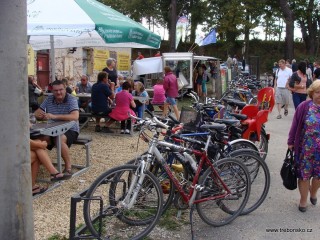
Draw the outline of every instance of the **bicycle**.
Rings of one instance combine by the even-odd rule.
[[[190,207],[195,204],[198,213],[202,220],[208,224],[214,226],[222,226],[227,224],[234,220],[243,210],[248,200],[250,192],[250,175],[245,165],[232,158],[227,158],[220,160],[213,164],[207,156],[207,150],[212,137],[209,135],[205,147],[203,151],[196,150],[159,140],[161,129],[169,127],[155,118],[151,120],[140,120],[144,126],[155,132],[150,142],[146,157],[141,159],[137,165],[126,165],[114,168],[104,173],[97,178],[88,190],[84,204],[84,218],[88,228],[94,236],[100,239],[102,234],[106,237],[117,232],[120,227],[129,229],[129,234],[125,235],[131,239],[140,239],[148,234],[153,228],[158,221],[162,211],[163,203],[163,194],[159,182],[156,178],[149,170],[150,165],[155,161],[160,164],[166,173],[176,190],[181,196],[181,201]],[[191,179],[178,179],[173,172],[160,152],[158,145],[167,148],[174,152],[178,153],[182,152],[195,155],[200,157],[200,161],[197,168],[192,170],[194,175]],[[95,215],[99,211],[99,230],[104,223],[104,231],[100,231],[95,228],[91,209]],[[96,198],[101,196],[104,192],[105,204],[101,204],[97,207],[93,206]],[[178,158],[181,164],[186,165],[186,161]],[[101,187],[105,188],[108,185],[107,189],[103,191],[97,191]]]

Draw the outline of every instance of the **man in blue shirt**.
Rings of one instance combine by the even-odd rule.
[[[109,101],[111,101],[114,99],[115,95],[114,93],[115,83],[108,80],[108,73],[104,72],[100,72],[98,75],[97,83],[95,83],[92,87],[92,93],[91,97],[92,105],[92,112],[96,115],[107,115],[111,112],[110,103]],[[98,132],[102,131],[108,133],[112,133],[112,131],[107,127],[103,127],[101,130],[100,123],[101,118],[97,117],[96,118],[96,124],[95,131]]]
[[[76,141],[79,133],[79,125],[78,121],[79,115],[79,109],[77,99],[71,95],[66,92],[66,87],[61,80],[57,80],[52,83],[52,91],[53,95],[48,96],[35,113],[36,118],[41,120],[60,121],[77,121],[65,134],[61,136],[61,155],[64,160],[65,164],[65,168],[64,172],[71,174],[71,161],[69,153],[69,148],[72,143]],[[56,139],[48,136],[43,136],[43,140],[46,140],[48,143],[48,149],[52,149],[56,143]]]

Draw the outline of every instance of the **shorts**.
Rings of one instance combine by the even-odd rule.
[[[277,87],[275,95],[276,101],[276,103],[283,104],[284,104],[288,105],[290,100],[290,93],[288,89],[286,88],[279,88]]]
[[[177,103],[176,104],[176,99],[171,97],[167,97],[165,102],[171,105],[176,105]]]
[[[67,140],[66,145],[70,148],[71,145],[77,140],[79,133],[71,130],[69,130],[63,134],[66,136]],[[48,144],[47,149],[49,150],[53,150],[51,149],[55,146],[54,141],[54,139],[57,137],[50,137],[50,144]]]

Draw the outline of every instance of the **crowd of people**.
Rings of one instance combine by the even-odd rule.
[[[307,90],[311,83],[316,80],[320,80],[320,70],[319,61],[315,61],[313,65],[306,61],[301,61],[297,64],[296,60],[291,61],[282,59],[277,62],[275,62],[273,70],[274,74],[274,87],[276,91],[276,98],[277,108],[278,112],[277,119],[282,119],[281,110],[283,107],[284,111],[284,116],[288,116],[288,107],[291,97],[294,104],[295,110],[299,104],[306,100],[307,96]]]
[[[123,81],[123,77],[119,75],[116,69],[116,60],[111,58],[106,61],[106,67],[97,76],[97,81],[93,84],[89,82],[89,76],[82,75],[79,82],[73,87],[70,83],[70,79],[66,78],[52,82],[47,90],[52,93],[47,95],[43,102],[39,104],[38,98],[43,92],[33,76],[28,76],[29,94],[29,103],[30,111],[39,121],[75,121],[74,125],[66,132],[61,137],[61,155],[64,161],[64,169],[61,173],[53,166],[47,151],[56,146],[57,142],[57,137],[41,136],[30,140],[32,179],[32,191],[33,195],[41,194],[48,189],[36,185],[36,180],[41,163],[46,168],[50,175],[51,181],[68,180],[72,175],[72,166],[69,151],[70,146],[76,141],[80,131],[79,124],[79,111],[91,111],[95,116],[96,123],[95,132],[113,133],[109,126],[116,121],[121,121],[121,134],[131,134],[131,120],[127,113],[142,118],[146,107],[150,108],[154,104],[159,105],[166,115],[170,104],[178,120],[179,118],[179,113],[175,99],[178,95],[178,86],[177,79],[169,67],[164,67],[164,79],[157,79],[157,83],[154,87],[154,93],[153,100],[149,102],[149,97],[144,85],[141,81],[133,81],[130,77]],[[105,125],[101,127],[101,119],[106,117],[108,115],[109,120],[105,121]],[[90,94],[90,97],[81,98],[81,94]],[[142,59],[143,55],[139,53],[138,59]],[[160,56],[159,50],[155,55]],[[36,89],[40,89],[38,93]]]
[[[97,76],[97,81],[93,85],[89,81],[88,76],[82,75],[79,83],[74,88],[70,86],[67,78],[54,81],[50,87],[52,95],[47,96],[43,103],[38,104],[37,97],[42,94],[37,92],[37,88],[41,89],[37,84],[33,76],[28,76],[29,92],[29,108],[34,112],[37,119],[57,121],[62,120],[72,120],[76,123],[61,137],[61,151],[65,166],[64,172],[59,172],[52,164],[47,149],[52,149],[56,143],[56,138],[43,136],[39,139],[30,139],[32,183],[32,195],[44,193],[47,189],[37,185],[36,180],[40,164],[44,165],[50,175],[51,181],[67,180],[72,176],[71,163],[69,148],[79,135],[79,109],[85,109],[93,112],[96,117],[95,132],[113,133],[109,126],[117,121],[121,121],[120,134],[130,134],[132,127],[132,122],[127,113],[143,118],[144,109],[154,105],[160,106],[164,116],[168,113],[169,105],[173,109],[175,116],[179,120],[179,112],[176,100],[178,93],[178,79],[169,66],[164,67],[164,78],[157,79],[157,83],[153,86],[154,93],[151,102],[142,81],[134,81],[128,77],[125,81],[116,71],[116,63],[114,59],[107,59],[105,68]],[[307,212],[308,195],[312,205],[317,205],[317,192],[320,186],[320,140],[319,136],[320,128],[320,61],[315,61],[312,65],[307,61],[287,61],[280,59],[274,66],[274,87],[278,114],[276,119],[282,119],[282,110],[284,116],[288,116],[290,99],[294,102],[295,111],[287,142],[288,148],[294,151],[295,164],[300,195],[298,210],[302,212]],[[214,62],[210,62],[208,71],[206,65],[200,64],[195,66],[193,79],[199,96],[206,96],[206,85],[209,71],[213,78],[217,70]],[[72,95],[86,93],[91,94],[91,98],[78,99]],[[109,120],[101,128],[101,119],[108,116]],[[139,51],[137,59],[144,59],[143,55]],[[229,62],[230,66],[235,64],[231,56]]]
[[[277,119],[282,119],[281,109],[284,108],[284,116],[288,116],[288,108],[291,97],[294,105],[295,111],[288,137],[288,148],[294,152],[294,164],[298,180],[298,187],[300,195],[298,210],[306,213],[308,196],[310,192],[309,200],[312,205],[317,205],[317,192],[320,186],[320,134],[320,69],[319,61],[315,61],[312,65],[307,61],[301,61],[297,63],[296,60],[291,61],[282,59],[274,63],[274,84],[277,107],[278,112]]]

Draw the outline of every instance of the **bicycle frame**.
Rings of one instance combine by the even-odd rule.
[[[175,186],[185,202],[190,206],[193,204],[195,204],[210,200],[214,200],[219,198],[223,198],[231,194],[231,190],[227,186],[220,177],[210,160],[207,156],[207,149],[209,144],[211,140],[211,136],[209,134],[207,141],[204,151],[200,151],[186,148],[181,146],[166,142],[162,141],[158,141],[159,133],[156,133],[151,141],[147,154],[147,162],[152,162],[152,156],[154,156],[161,165],[174,185]],[[179,181],[174,175],[169,166],[157,147],[157,145],[162,146],[169,148],[174,151],[181,152],[187,152],[195,154],[196,156],[200,156],[200,161],[195,174],[193,178],[192,184],[189,189],[189,194],[186,194],[182,186]],[[223,187],[225,191],[220,195],[213,196],[197,200],[195,200],[196,194],[198,191],[202,191],[204,187],[198,184],[199,177],[204,164],[208,165],[219,182]],[[144,165],[148,168],[148,163]],[[145,161],[142,158],[141,162]]]

